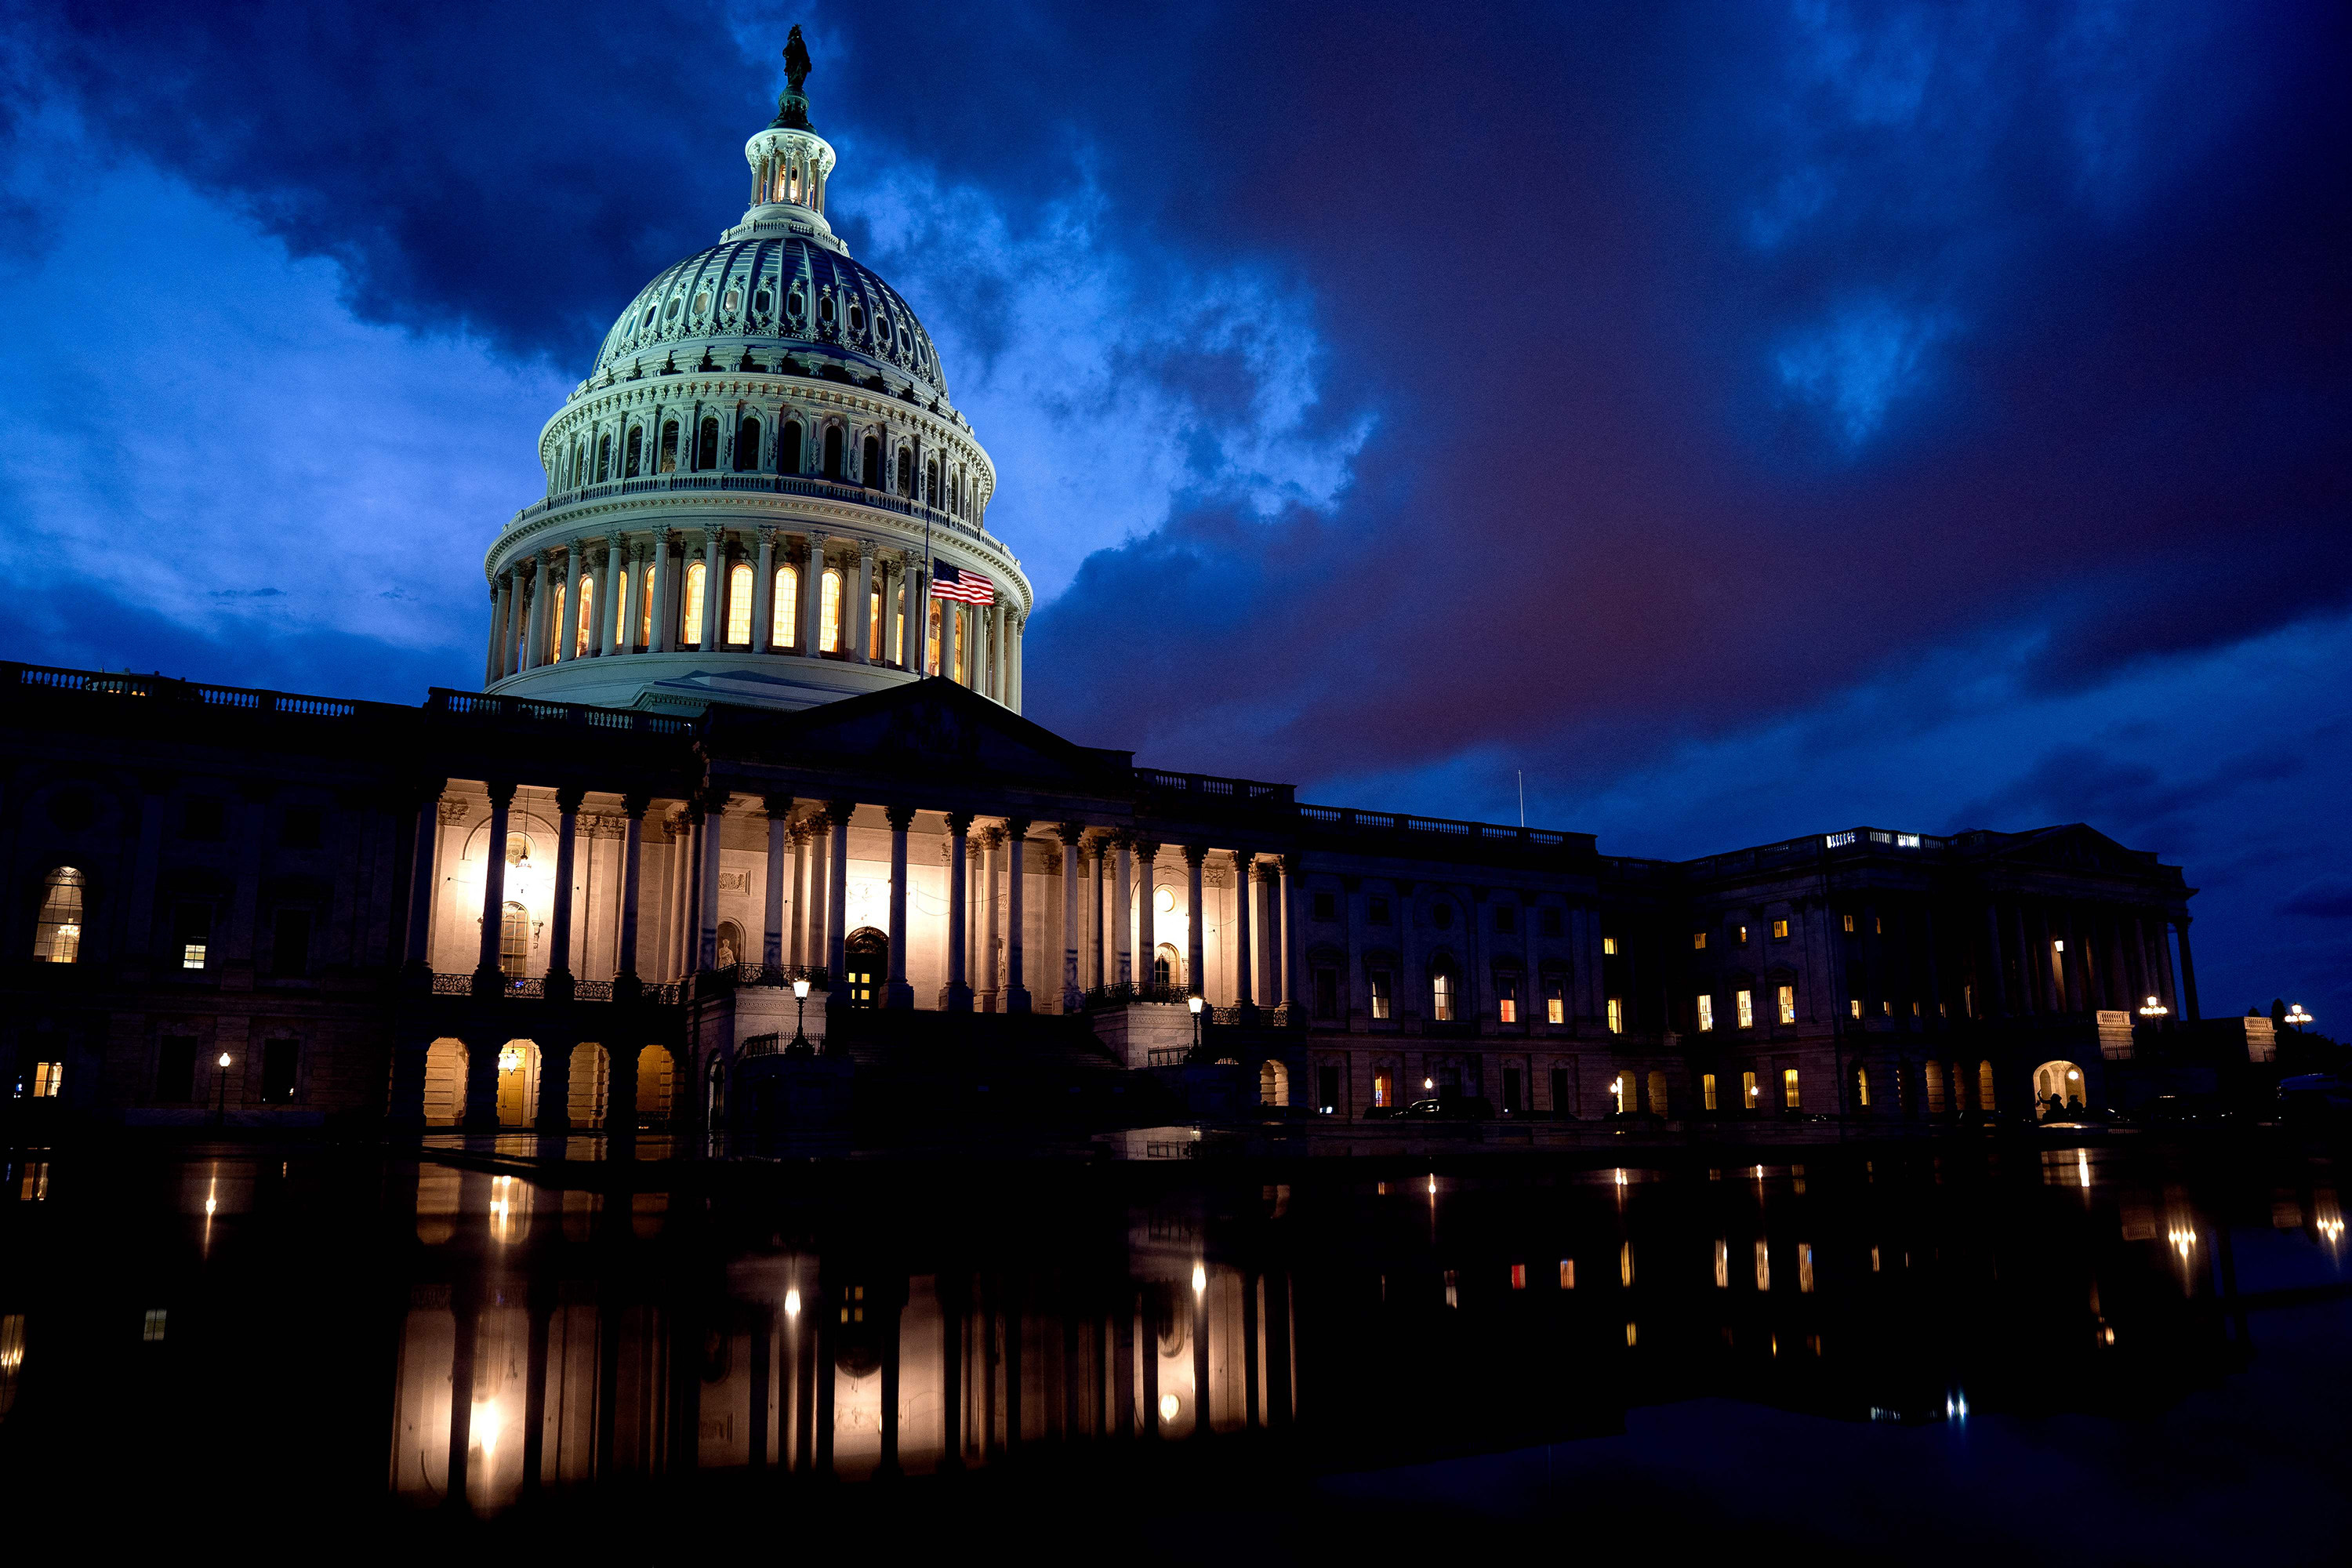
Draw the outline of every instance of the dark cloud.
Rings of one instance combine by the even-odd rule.
[[[2280,906],[2280,914],[2326,920],[2352,920],[2352,877],[2336,875],[2320,878],[2307,884]]]

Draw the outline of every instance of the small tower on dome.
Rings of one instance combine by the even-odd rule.
[[[817,239],[845,254],[847,248],[834,236],[824,216],[827,182],[837,160],[834,149],[812,129],[804,82],[814,68],[799,26],[793,26],[783,54],[787,81],[774,121],[746,142],[745,155],[752,174],[751,202],[741,222],[722,237],[730,239],[773,234],[790,234]]]

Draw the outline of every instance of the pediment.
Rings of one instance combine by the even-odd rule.
[[[845,765],[931,778],[1002,781],[1097,792],[1131,788],[1131,753],[1081,746],[953,682],[933,678],[785,715],[713,709],[706,740],[713,761]]]
[[[2000,851],[2000,858],[2016,862],[2069,869],[2124,875],[2146,874],[2154,857],[2127,847],[2083,823],[2044,828],[2017,837]]]

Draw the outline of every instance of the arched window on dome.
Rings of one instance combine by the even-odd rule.
[[[866,625],[868,634],[866,656],[869,660],[879,663],[883,658],[884,596],[880,574],[877,574],[871,582]]]
[[[911,448],[903,444],[898,447],[897,458],[898,492],[901,497],[913,497],[915,471]]]
[[[757,418],[747,416],[740,421],[736,437],[732,468],[738,472],[751,472],[758,470],[762,437],[761,425]]]
[[[795,419],[784,422],[780,434],[776,456],[777,471],[785,474],[799,474],[803,469],[803,430],[800,422]]]
[[[642,470],[644,431],[642,426],[632,426],[627,431],[621,477],[625,479],[638,477]]]
[[[78,868],[60,866],[45,878],[43,900],[38,912],[33,953],[36,962],[60,963],[77,963],[84,925],[85,877]]]
[[[612,451],[612,438],[609,431],[599,435],[594,471],[595,482],[604,482],[610,476]]]
[[[578,578],[577,595],[576,637],[573,657],[584,657],[591,650],[593,629],[593,575],[584,573]]]
[[[780,567],[775,571],[771,644],[778,648],[793,647],[797,635],[798,574],[796,568],[788,564]]]
[[[682,611],[678,642],[685,647],[699,647],[704,611],[706,570],[704,562],[695,561],[688,563],[685,575]]]
[[[560,582],[553,585],[553,595],[547,628],[548,646],[543,655],[550,663],[564,658],[565,631],[566,585]]]
[[[629,615],[632,574],[625,563],[617,563],[611,575],[614,602],[610,611],[614,645],[604,650],[608,655],[626,651],[631,641],[632,628]]]
[[[749,647],[751,636],[751,617],[755,574],[751,565],[738,563],[729,572],[725,641],[730,647]]]
[[[866,488],[879,489],[884,488],[882,467],[882,447],[877,438],[869,435],[864,438],[862,445],[862,466],[861,481]]]
[[[824,572],[821,585],[820,650],[835,652],[841,648],[841,611],[842,607],[841,575],[839,570],[828,568]]]
[[[638,629],[635,643],[639,648],[650,649],[653,642],[653,624],[656,567],[649,564],[643,569],[639,578],[640,589],[638,599]]]
[[[667,474],[676,471],[678,455],[679,429],[675,419],[664,423],[661,433],[658,467],[658,473]]]
[[[823,440],[823,478],[838,482],[843,479],[844,450],[844,434],[839,425],[826,426]]]
[[[940,499],[940,479],[939,466],[935,460],[926,463],[925,479],[925,503],[937,508]]]
[[[705,417],[699,424],[694,463],[694,471],[710,471],[719,468],[719,422],[716,417]]]

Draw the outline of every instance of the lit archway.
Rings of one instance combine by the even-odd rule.
[[[1262,1063],[1259,1074],[1261,1106],[1286,1108],[1289,1102],[1288,1077],[1286,1066],[1278,1060],[1267,1059]]]
[[[530,1125],[536,1102],[540,1073],[540,1051],[535,1043],[525,1038],[507,1041],[499,1052],[496,1102],[498,1121],[500,1126],[519,1127]]]
[[[567,1112],[570,1125],[575,1128],[602,1128],[604,1123],[608,1094],[606,1054],[600,1044],[585,1041],[574,1047],[571,1056]]]
[[[2087,1108],[2087,1079],[2078,1064],[2071,1060],[2057,1059],[2044,1062],[2034,1070],[2033,1080],[2039,1117],[2045,1120],[2081,1112]],[[2051,1103],[2054,1097],[2060,1103],[2055,1108]]]
[[[433,1040],[427,1050],[424,1105],[425,1121],[430,1126],[457,1126],[463,1116],[468,1055],[466,1046],[455,1037]]]
[[[641,1126],[667,1126],[672,1113],[673,1062],[669,1052],[664,1046],[655,1045],[643,1047],[636,1058],[636,1116]]]

